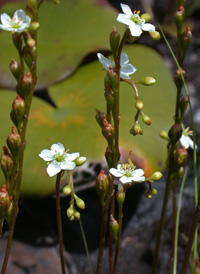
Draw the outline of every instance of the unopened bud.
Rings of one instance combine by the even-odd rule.
[[[156,81],[153,77],[146,77],[142,79],[137,82],[139,84],[141,84],[147,86],[153,85]]]
[[[29,72],[22,78],[21,85],[21,90],[25,98],[30,91],[31,86],[33,81],[32,76],[33,75]]]
[[[113,31],[110,34],[110,45],[113,55],[114,58],[116,58],[117,54],[117,52],[120,40],[120,36],[115,27],[113,27]]]
[[[17,95],[16,99],[13,101],[12,108],[10,115],[13,122],[18,129],[20,131],[22,120],[23,122],[25,111],[25,101],[19,96],[21,95]]]
[[[80,166],[84,164],[86,162],[87,158],[82,156],[77,158],[73,161],[75,162],[76,166]]]
[[[163,130],[164,131],[161,131],[159,135],[160,135],[160,137],[168,141],[169,141],[169,138],[167,132]]]
[[[143,111],[144,105],[143,100],[142,102],[139,98],[138,100],[137,98],[135,106],[137,110],[141,111],[142,109]]]
[[[153,188],[151,192],[153,196],[156,196],[157,194],[157,190]]]
[[[75,220],[79,220],[80,218],[80,213],[77,211],[75,211],[74,215],[73,215],[75,219]]]
[[[103,122],[105,118],[106,120],[106,115],[103,111],[96,109],[97,114],[96,115],[95,117],[97,121],[101,128],[105,125],[104,124]]]
[[[111,86],[113,90],[115,90],[118,84],[119,79],[118,78],[118,74],[116,70],[116,69],[111,66],[108,70],[107,73],[109,80]]]
[[[181,98],[180,105],[180,110],[182,115],[183,115],[188,105],[189,101],[188,97],[186,96],[185,96]]]
[[[70,189],[72,188],[68,185],[64,187],[63,190],[63,194],[67,196],[67,195],[71,194],[72,189]]]
[[[119,230],[119,225],[117,221],[116,221],[112,215],[111,214],[111,218],[109,226],[110,226],[110,231],[111,229],[114,238],[117,239]]]
[[[146,13],[145,13],[141,15],[141,19],[144,19],[146,23],[147,22],[150,21],[151,17],[150,14]]]
[[[169,138],[171,142],[172,143],[174,144],[181,138],[182,134],[182,127],[179,123],[175,123],[170,129],[168,133]]]
[[[188,28],[187,26],[186,31],[183,32],[181,36],[182,40],[182,43],[181,43],[184,50],[186,52],[191,42],[192,38],[192,31],[191,33],[189,26]]]
[[[175,156],[177,164],[180,166],[184,165],[187,161],[188,153],[185,147],[181,148],[180,148],[176,151]]]
[[[100,199],[101,203],[105,202],[104,201],[104,198],[106,195],[109,185],[109,180],[106,174],[105,174],[103,170],[101,170],[97,178],[96,183],[96,189]]]
[[[113,166],[112,165],[113,157],[113,153],[110,146],[109,145],[106,149],[105,156],[106,159],[109,167]]]
[[[137,123],[138,124],[136,124],[131,128],[130,133],[131,134],[134,136],[139,135],[139,134],[142,135],[143,134],[143,130],[141,126]]]
[[[12,126],[12,132],[8,135],[7,140],[7,144],[13,156],[14,156],[18,153],[19,149],[21,146],[21,139],[20,135],[16,132],[14,126]]]
[[[143,122],[147,125],[151,125],[151,121],[150,117],[146,116],[148,115],[142,114],[142,118]]]
[[[182,68],[181,71],[181,73],[179,69],[177,69],[174,75],[174,81],[178,89],[179,87],[179,89],[183,86],[183,82],[182,77],[183,75],[184,80],[186,76],[185,74],[185,72]],[[182,76],[181,75],[182,73]]]
[[[119,186],[120,186],[122,187],[118,187],[118,192],[116,193],[116,197],[119,207],[122,208],[125,198],[125,193],[123,188],[120,184]]]
[[[154,181],[161,179],[162,175],[162,173],[158,171],[154,172],[148,179],[147,177],[147,180]]]
[[[103,123],[104,125],[102,129],[102,133],[105,138],[108,142],[113,140],[115,137],[115,130],[111,124],[109,123],[108,122],[105,118],[103,121]]]
[[[5,146],[3,147],[4,153],[5,154],[2,154],[0,162],[1,162],[1,168],[3,172],[6,179],[9,179],[13,171],[13,161],[12,157],[9,153],[6,147]]]
[[[28,4],[34,11],[36,9],[37,5],[37,0],[28,0]]]
[[[40,26],[38,22],[32,22],[30,25],[29,30],[34,32],[38,30]]]
[[[183,22],[185,17],[185,10],[183,6],[179,6],[179,7],[175,12],[174,14],[175,22],[177,26],[177,28],[181,28]]]
[[[18,82],[20,78],[21,72],[20,64],[16,61],[13,59],[12,60],[10,64],[10,69],[13,75],[17,81]]]
[[[105,88],[105,92],[104,95],[107,102],[110,108],[113,109],[114,105],[114,101],[115,103],[114,98],[114,93],[112,89],[110,88],[106,89]]]
[[[81,199],[79,197],[75,197],[76,205],[81,209],[85,209],[85,202]]]
[[[149,34],[153,40],[160,40],[161,37],[159,32],[157,31],[153,32],[149,32]]]
[[[9,194],[8,196],[7,188],[5,184],[3,184],[0,190],[0,219],[4,217],[5,217],[7,211],[9,207],[10,203]]]
[[[75,210],[72,204],[67,210],[66,212],[68,217],[69,218],[73,217],[75,212]]]

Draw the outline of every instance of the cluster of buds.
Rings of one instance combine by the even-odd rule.
[[[153,198],[152,197],[152,196],[156,196],[157,195],[157,191],[156,189],[152,187],[152,184],[153,182],[161,179],[162,175],[159,171],[154,172],[149,178],[146,178],[146,180],[148,184],[149,188],[145,191],[145,196],[149,199]]]
[[[75,199],[76,206],[80,209],[85,209],[85,202],[80,198],[76,195],[74,193],[74,197],[71,201],[70,207],[67,209],[66,213],[68,217],[71,220],[69,221],[78,220],[80,219],[80,212],[75,209],[74,201]]]

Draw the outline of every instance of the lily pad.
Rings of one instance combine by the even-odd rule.
[[[100,5],[100,1],[82,0],[70,1],[72,0],[63,0],[57,5],[47,2],[42,5],[39,14],[40,28],[38,32],[38,76],[37,89],[41,89],[65,78],[72,74],[86,55],[99,49],[109,49],[109,32],[112,31],[112,27],[117,24],[119,31],[124,30],[124,26],[116,22],[117,11],[108,4]],[[16,83],[8,69],[8,65],[13,57],[19,59],[16,50],[12,42],[11,33],[0,30],[0,76],[0,87],[14,89]],[[9,2],[0,7],[0,13],[8,13],[11,17],[15,10],[21,8],[25,8],[25,3],[22,1],[18,2]]]
[[[105,111],[104,87],[103,85],[105,72],[99,62],[96,61],[82,67],[68,79],[49,88],[49,92],[57,105],[57,110],[47,103],[37,98],[34,98],[28,127],[27,138],[27,145],[25,153],[24,174],[22,188],[22,194],[27,195],[44,195],[52,192],[54,188],[55,178],[49,178],[46,172],[46,164],[38,155],[42,149],[49,148],[54,143],[60,142],[64,144],[65,148],[69,148],[71,153],[78,151],[90,161],[102,161],[106,146],[106,141],[101,135],[101,130],[95,119],[95,108]],[[160,130],[167,130],[172,123],[172,118],[174,109],[175,95],[175,87],[170,73],[161,56],[153,50],[147,47],[139,45],[131,45],[125,47],[125,51],[128,55],[131,63],[135,65],[137,69],[132,78],[136,80],[142,79],[146,76],[153,76],[156,80],[156,84],[149,87],[138,85],[140,97],[143,101],[145,106],[144,109],[145,114],[151,117],[152,122],[151,126],[143,125],[144,135],[134,137],[128,133],[134,122],[135,108],[135,103],[133,93],[129,85],[122,83],[120,94],[121,101],[120,106],[120,147],[122,151],[128,151],[132,150],[135,156],[143,161],[143,166],[147,174],[152,171],[160,169],[160,163],[164,163],[166,158],[166,142],[159,137]],[[9,107],[13,99],[13,93],[2,91],[0,94],[0,122],[2,126],[0,134],[1,147],[3,145],[11,126],[9,119]]]

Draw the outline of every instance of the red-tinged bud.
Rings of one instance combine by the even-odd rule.
[[[114,238],[117,239],[119,230],[119,225],[117,221],[116,221],[112,215],[111,216],[111,217],[109,225],[110,229],[112,232]]]
[[[172,144],[174,144],[181,138],[182,134],[182,127],[179,123],[175,123],[170,129],[168,133],[169,138]]]
[[[10,69],[13,75],[17,81],[18,82],[20,78],[21,72],[20,64],[16,61],[13,59],[12,58],[10,65]]]
[[[19,131],[20,131],[22,120],[23,122],[25,111],[25,101],[19,96],[21,95],[17,95],[17,96],[12,105],[12,109],[10,115],[13,122],[15,124]]]
[[[107,73],[109,80],[111,86],[113,90],[115,90],[118,84],[119,78],[118,79],[118,74],[116,70],[116,69],[111,66],[108,70]]]
[[[25,96],[29,93],[33,80],[32,78],[32,74],[29,72],[22,78],[21,83],[21,89]]]
[[[107,102],[110,108],[113,109],[114,105],[114,94],[113,90],[109,88],[110,89],[105,89],[105,91],[104,95]]]
[[[103,123],[104,125],[102,129],[102,133],[105,138],[107,141],[111,141],[114,140],[115,136],[115,130],[111,124],[109,123],[108,122],[105,118],[103,121]]]
[[[5,146],[3,147],[4,153],[5,154],[2,154],[0,162],[1,162],[1,168],[3,172],[6,179],[9,179],[13,171],[13,161],[12,157],[9,153],[6,147]]]
[[[131,128],[130,133],[131,134],[134,136],[139,135],[139,134],[142,135],[143,134],[143,130],[141,126],[137,123],[138,124],[136,124]]]
[[[184,51],[186,52],[191,42],[192,38],[192,31],[191,33],[189,26],[188,28],[187,26],[186,31],[183,32],[181,36],[182,40],[181,46],[182,45]]]
[[[30,25],[29,30],[34,32],[38,30],[40,26],[38,22],[32,22]]]
[[[116,198],[119,206],[121,209],[123,206],[123,205],[125,198],[125,193],[123,187],[121,189],[120,188],[116,194]]]
[[[4,217],[5,217],[7,211],[9,207],[10,203],[9,194],[8,196],[7,188],[5,184],[3,184],[0,190],[0,219]]]
[[[113,55],[114,58],[116,58],[119,44],[120,40],[120,36],[115,27],[113,27],[113,30],[110,34],[110,45]]]
[[[181,28],[183,22],[185,17],[185,10],[183,6],[179,6],[179,7],[175,12],[174,14],[175,22],[177,26],[177,28]]]
[[[104,199],[107,193],[109,185],[109,180],[107,176],[104,172],[105,171],[101,170],[96,180],[96,189],[100,199],[102,206],[104,203]]]
[[[109,167],[113,166],[112,165],[113,157],[113,153],[110,146],[109,145],[106,149],[105,156],[106,159]]]
[[[188,153],[186,149],[185,148],[184,146],[183,148],[181,148],[177,149],[177,150],[175,154],[175,158],[178,165],[180,166],[184,165],[187,161]]]
[[[174,75],[174,81],[178,89],[180,89],[183,85],[183,81],[181,76],[181,72],[182,72],[183,77],[185,80],[186,76],[185,71],[183,70],[179,71],[179,69],[177,69]]]
[[[183,115],[188,105],[189,101],[188,97],[186,96],[185,96],[181,98],[180,103],[180,110],[182,115]]]
[[[135,105],[136,109],[140,111],[143,110],[144,106],[143,100],[142,102],[140,99],[137,99]]]
[[[75,199],[75,200],[77,207],[79,207],[81,209],[85,209],[85,202],[80,198],[76,196]]]
[[[105,118],[106,120],[106,115],[103,111],[96,109],[97,114],[96,115],[95,117],[97,121],[101,128],[103,128],[104,124],[103,122]]]
[[[142,114],[142,118],[143,122],[147,125],[151,125],[151,121],[150,117],[146,116],[148,115]]]
[[[12,126],[12,132],[8,135],[7,140],[7,144],[13,156],[16,156],[21,146],[21,139],[20,135],[16,132],[14,126]]]
[[[23,47],[22,53],[23,57],[24,60],[29,69],[32,70],[33,66],[33,60],[30,50],[28,46],[24,46],[26,47]]]

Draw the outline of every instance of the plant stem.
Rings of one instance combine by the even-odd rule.
[[[60,263],[61,263],[62,274],[65,274],[65,265],[63,251],[63,238],[62,227],[61,214],[60,197],[60,182],[62,171],[61,171],[57,174],[56,183],[56,203],[57,221],[57,227],[58,231],[59,245]]]
[[[83,239],[86,252],[89,266],[90,272],[90,274],[94,274],[93,273],[90,257],[88,247],[84,231],[83,226],[81,220],[82,219],[79,219],[79,223],[81,231],[82,237]]]
[[[112,274],[113,268],[113,262],[112,258],[113,252],[113,236],[112,231],[110,228],[109,235],[109,266],[110,274]],[[115,204],[115,197],[114,192],[111,198],[110,209],[110,216],[112,215],[114,218]]]

